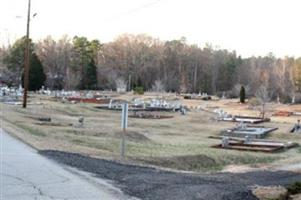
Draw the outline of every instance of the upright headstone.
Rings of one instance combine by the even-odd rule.
[[[79,121],[80,127],[83,127],[84,125],[84,118],[85,117],[81,116],[78,121]]]
[[[252,142],[252,138],[251,137],[247,135],[248,136],[245,136],[244,144],[248,144]]]
[[[227,148],[229,145],[229,137],[223,137],[222,140],[222,144],[221,144],[223,148]]]
[[[112,101],[114,100],[110,99],[109,106],[108,106],[110,110],[112,107]]]
[[[226,99],[225,92],[223,92],[222,95],[222,99]]]

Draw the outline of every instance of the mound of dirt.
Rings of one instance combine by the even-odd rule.
[[[127,140],[135,142],[148,142],[152,140],[150,139],[146,136],[140,133],[133,131],[126,131],[125,135]],[[116,137],[121,138],[122,134],[122,133],[120,130],[119,132],[115,132],[114,135]]]
[[[286,200],[288,196],[288,192],[287,189],[281,186],[267,186],[263,187],[259,187],[255,188],[252,192],[254,196],[255,196],[260,200]]]
[[[54,122],[36,122],[38,123],[34,123],[34,124],[42,126],[61,126],[62,127],[70,126],[74,125],[70,123],[66,123]]]

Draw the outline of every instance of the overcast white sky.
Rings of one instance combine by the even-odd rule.
[[[203,47],[206,43],[210,43],[214,46],[231,50],[235,50],[244,57],[255,55],[265,55],[270,51],[281,57],[286,55],[300,57],[301,53],[301,17],[300,12],[301,0],[32,0],[32,13],[39,13],[31,22],[31,36],[35,41],[50,35],[57,39],[65,34],[72,36],[76,35],[99,39],[102,42],[107,42],[112,40],[122,33],[144,33],[165,40],[179,39],[183,35],[189,43],[195,43]],[[16,38],[26,34],[26,25],[27,0],[0,0],[0,43],[7,43],[8,39],[12,42]],[[17,19],[16,16],[23,16]]]

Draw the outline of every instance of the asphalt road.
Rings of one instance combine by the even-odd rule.
[[[135,165],[123,164],[118,162],[93,158],[73,153],[46,150],[39,153],[43,155],[65,165],[75,167],[81,170],[95,174],[101,179],[112,180],[114,184],[126,194],[137,197],[144,200],[206,200],[256,200],[251,191],[253,187],[257,185],[264,186],[270,186],[281,185],[285,186],[296,181],[301,181],[301,174],[282,170],[272,171],[262,170],[236,174],[230,173],[214,173],[210,174],[182,173],[177,173],[149,167],[143,167]]]
[[[91,174],[63,165],[57,163],[42,156],[35,150],[16,139],[1,131],[0,129],[0,179],[0,200],[19,200],[29,200],[34,199],[43,200],[54,199],[73,200],[77,199],[94,200],[99,199],[103,200],[110,199],[133,199],[125,195],[118,189],[102,179],[94,178]]]

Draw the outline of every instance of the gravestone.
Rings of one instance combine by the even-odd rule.
[[[222,144],[221,144],[223,148],[227,148],[229,145],[229,137],[223,137],[222,140]]]
[[[251,137],[247,135],[248,136],[245,136],[244,144],[248,144],[252,142],[252,138]]]
[[[81,116],[78,121],[80,125],[80,127],[83,127],[84,125],[84,118],[85,117]]]

